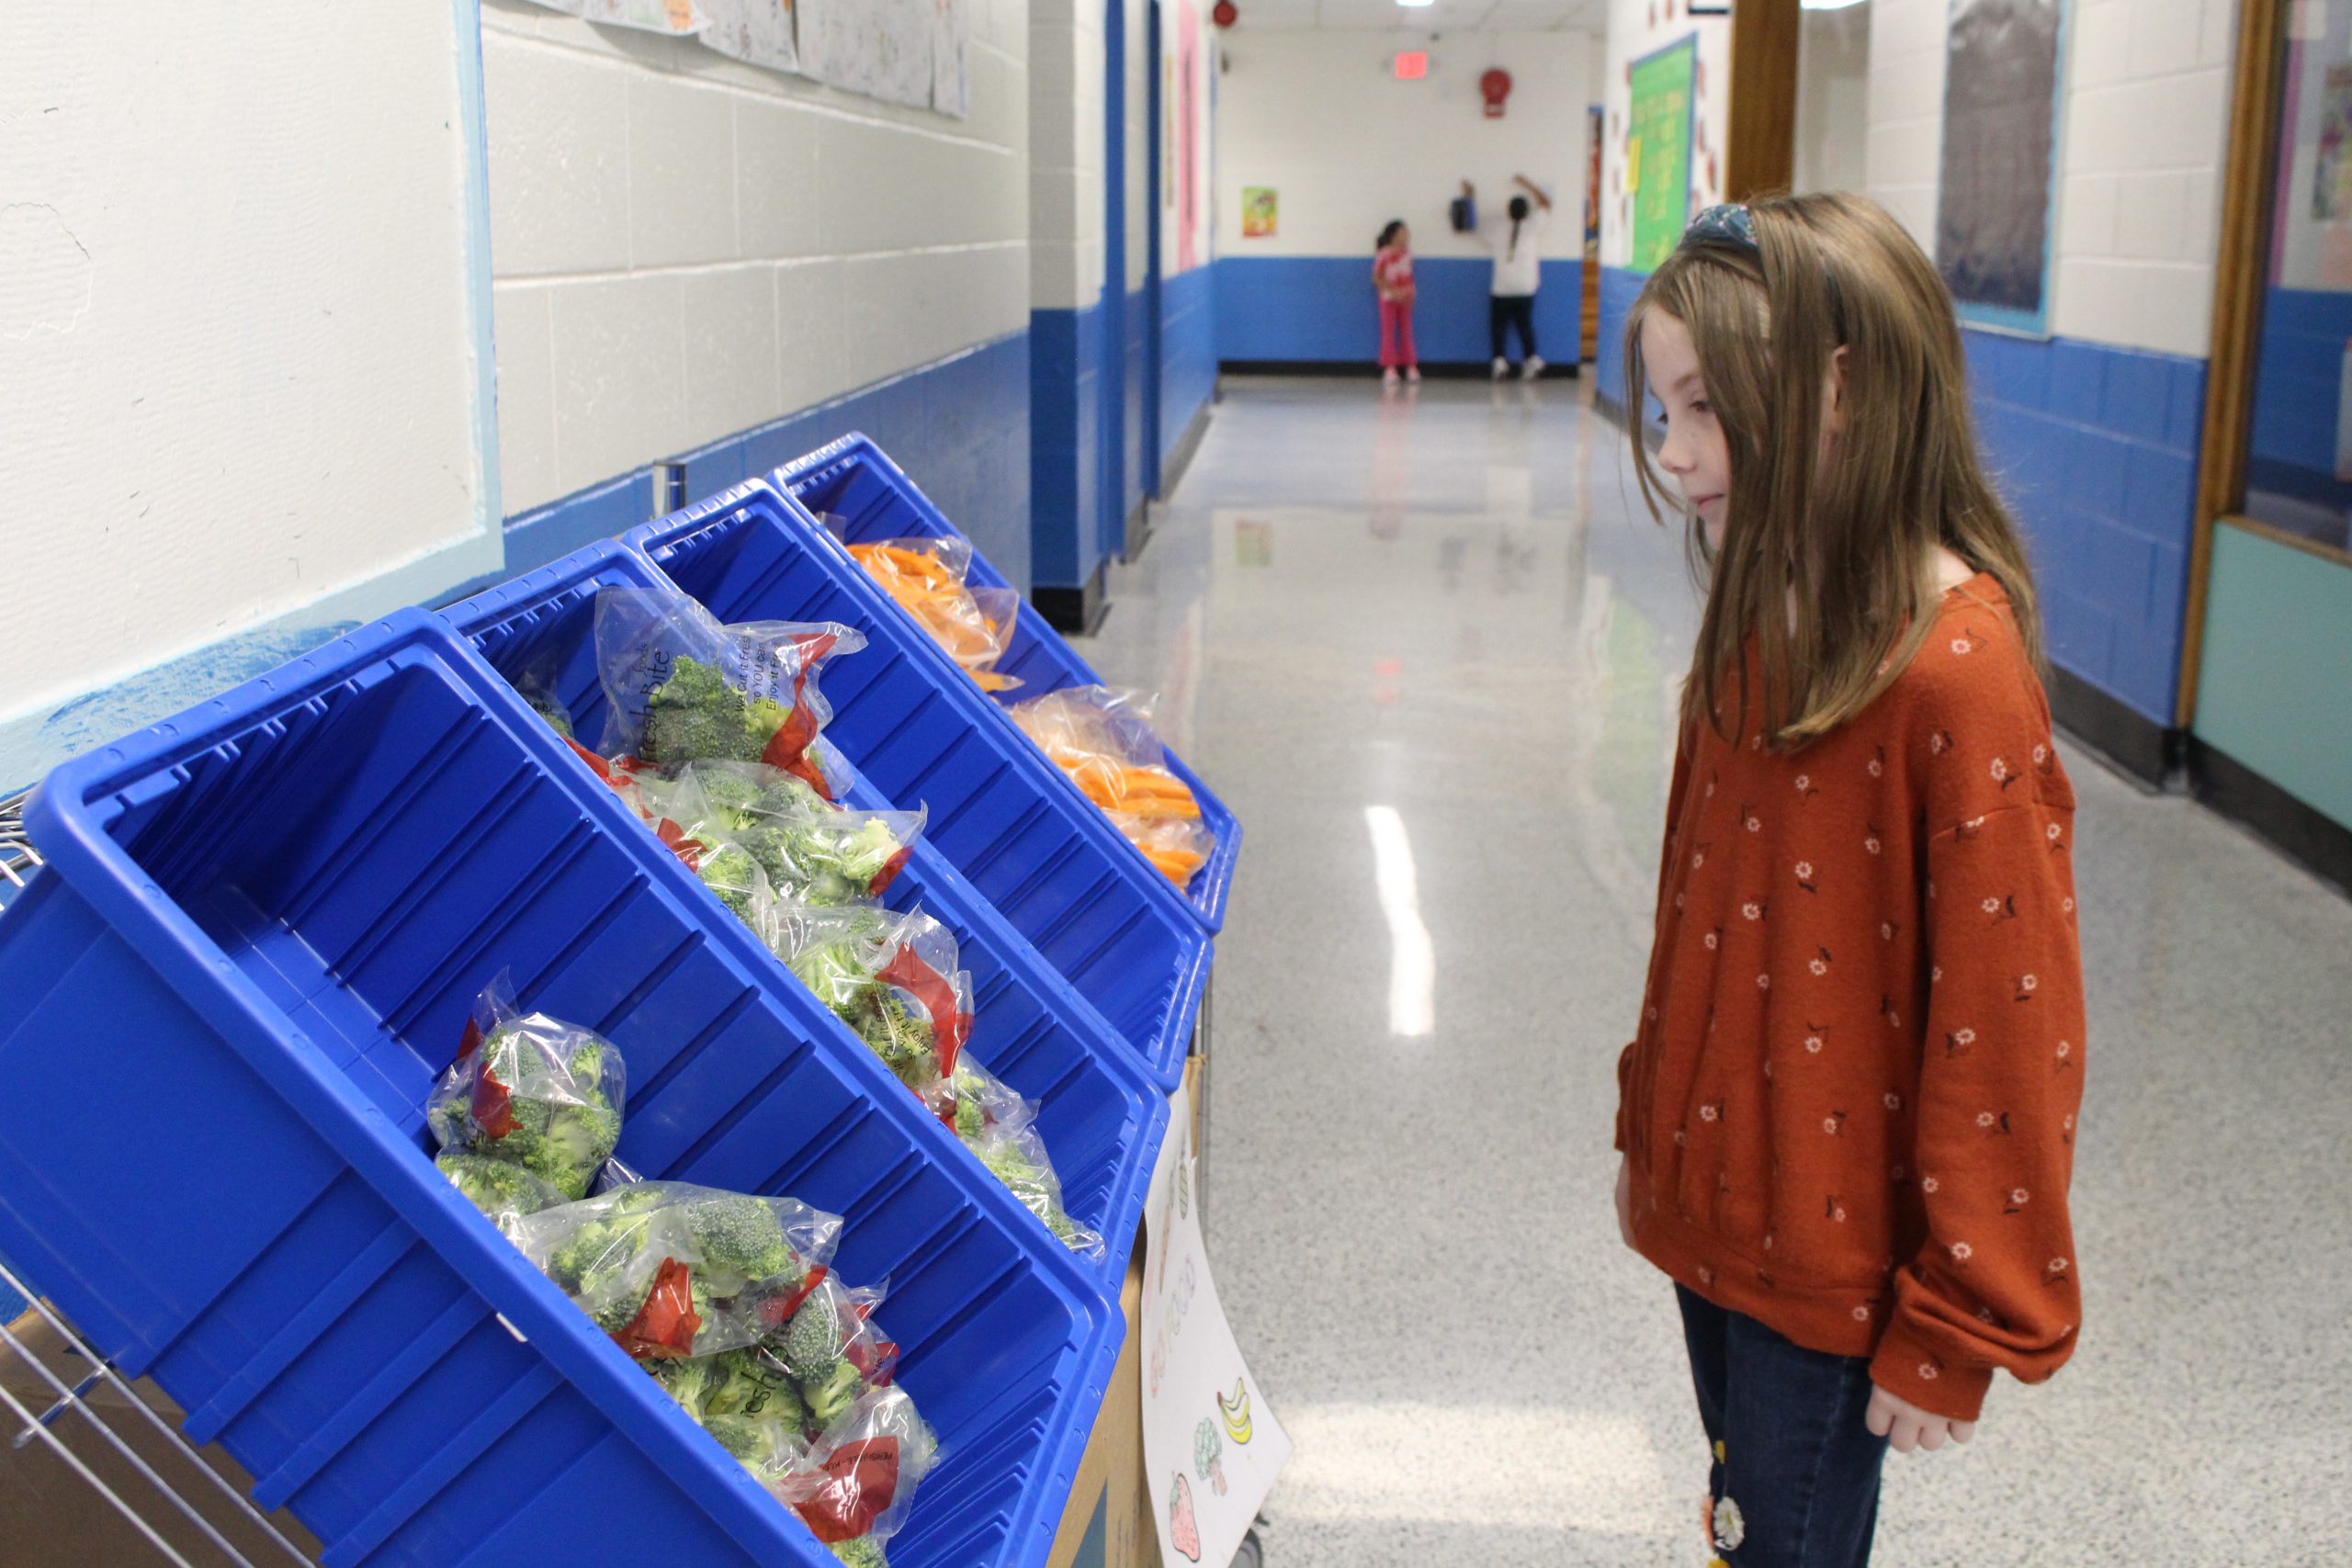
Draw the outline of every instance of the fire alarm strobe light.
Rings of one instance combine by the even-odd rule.
[[[1479,80],[1479,88],[1485,101],[1484,111],[1486,118],[1503,118],[1505,111],[1505,102],[1512,87],[1512,79],[1509,73],[1499,68],[1493,68],[1485,73]]]
[[[1400,80],[1416,80],[1425,78],[1428,73],[1428,56],[1426,51],[1399,51],[1395,57],[1394,67],[1395,78]]]

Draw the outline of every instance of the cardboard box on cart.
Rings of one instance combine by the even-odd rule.
[[[1085,1451],[1048,1562],[1048,1568],[1146,1568],[1159,1561],[1155,1515],[1146,1501],[1148,1492],[1143,1455],[1141,1393],[1141,1301],[1146,1235],[1141,1226],[1135,1237],[1121,1296],[1126,1334],[1091,1437]],[[1171,1122],[1170,1134],[1186,1133],[1197,1153],[1204,1062],[1197,1055],[1187,1062],[1184,1082],[1193,1111],[1189,1129]]]
[[[24,1427],[15,1409],[0,1400],[0,1561],[12,1568],[74,1568],[164,1561],[153,1546],[42,1439],[13,1445]],[[129,1448],[246,1557],[258,1563],[287,1561],[232,1503],[193,1469],[179,1450],[145,1421],[113,1384],[101,1382],[83,1396]],[[104,1439],[85,1416],[68,1409],[51,1420],[50,1430],[188,1562],[221,1562],[218,1549]],[[91,1371],[37,1312],[29,1311],[7,1328],[23,1354],[0,1340],[0,1388],[35,1416],[51,1408],[57,1391],[26,1358],[71,1388]],[[211,1468],[241,1493],[251,1485],[243,1471],[217,1445],[200,1450]],[[131,1388],[167,1425],[177,1427],[180,1414],[160,1389],[142,1380]],[[281,1511],[271,1522],[314,1561],[320,1545],[300,1524]]]

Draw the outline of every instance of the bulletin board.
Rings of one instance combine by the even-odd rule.
[[[1625,166],[1633,209],[1631,268],[1643,274],[1655,269],[1676,247],[1688,222],[1695,94],[1697,39],[1695,33],[1633,62],[1630,68],[1630,96]]]

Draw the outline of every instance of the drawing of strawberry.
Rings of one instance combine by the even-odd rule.
[[[1189,1480],[1181,1471],[1175,1473],[1169,1502],[1170,1543],[1189,1561],[1198,1562],[1201,1555],[1201,1540]]]

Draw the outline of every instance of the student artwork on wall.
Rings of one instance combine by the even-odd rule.
[[[703,33],[710,21],[707,11],[696,0],[534,0],[534,4],[594,23],[684,36]]]
[[[1278,192],[1274,186],[1248,186],[1243,189],[1242,235],[1245,239],[1273,238],[1278,231]]]
[[[1697,39],[1693,34],[1631,63],[1623,183],[1631,204],[1631,268],[1645,273],[1654,270],[1677,245],[1690,217],[1692,135],[1694,126]]]
[[[1962,320],[1969,324],[2034,336],[2049,334],[2052,258],[2068,0],[1951,0],[1936,254]]]
[[[709,25],[700,35],[700,41],[707,48],[734,59],[769,70],[790,73],[798,71],[793,0],[695,0],[709,18]]]

